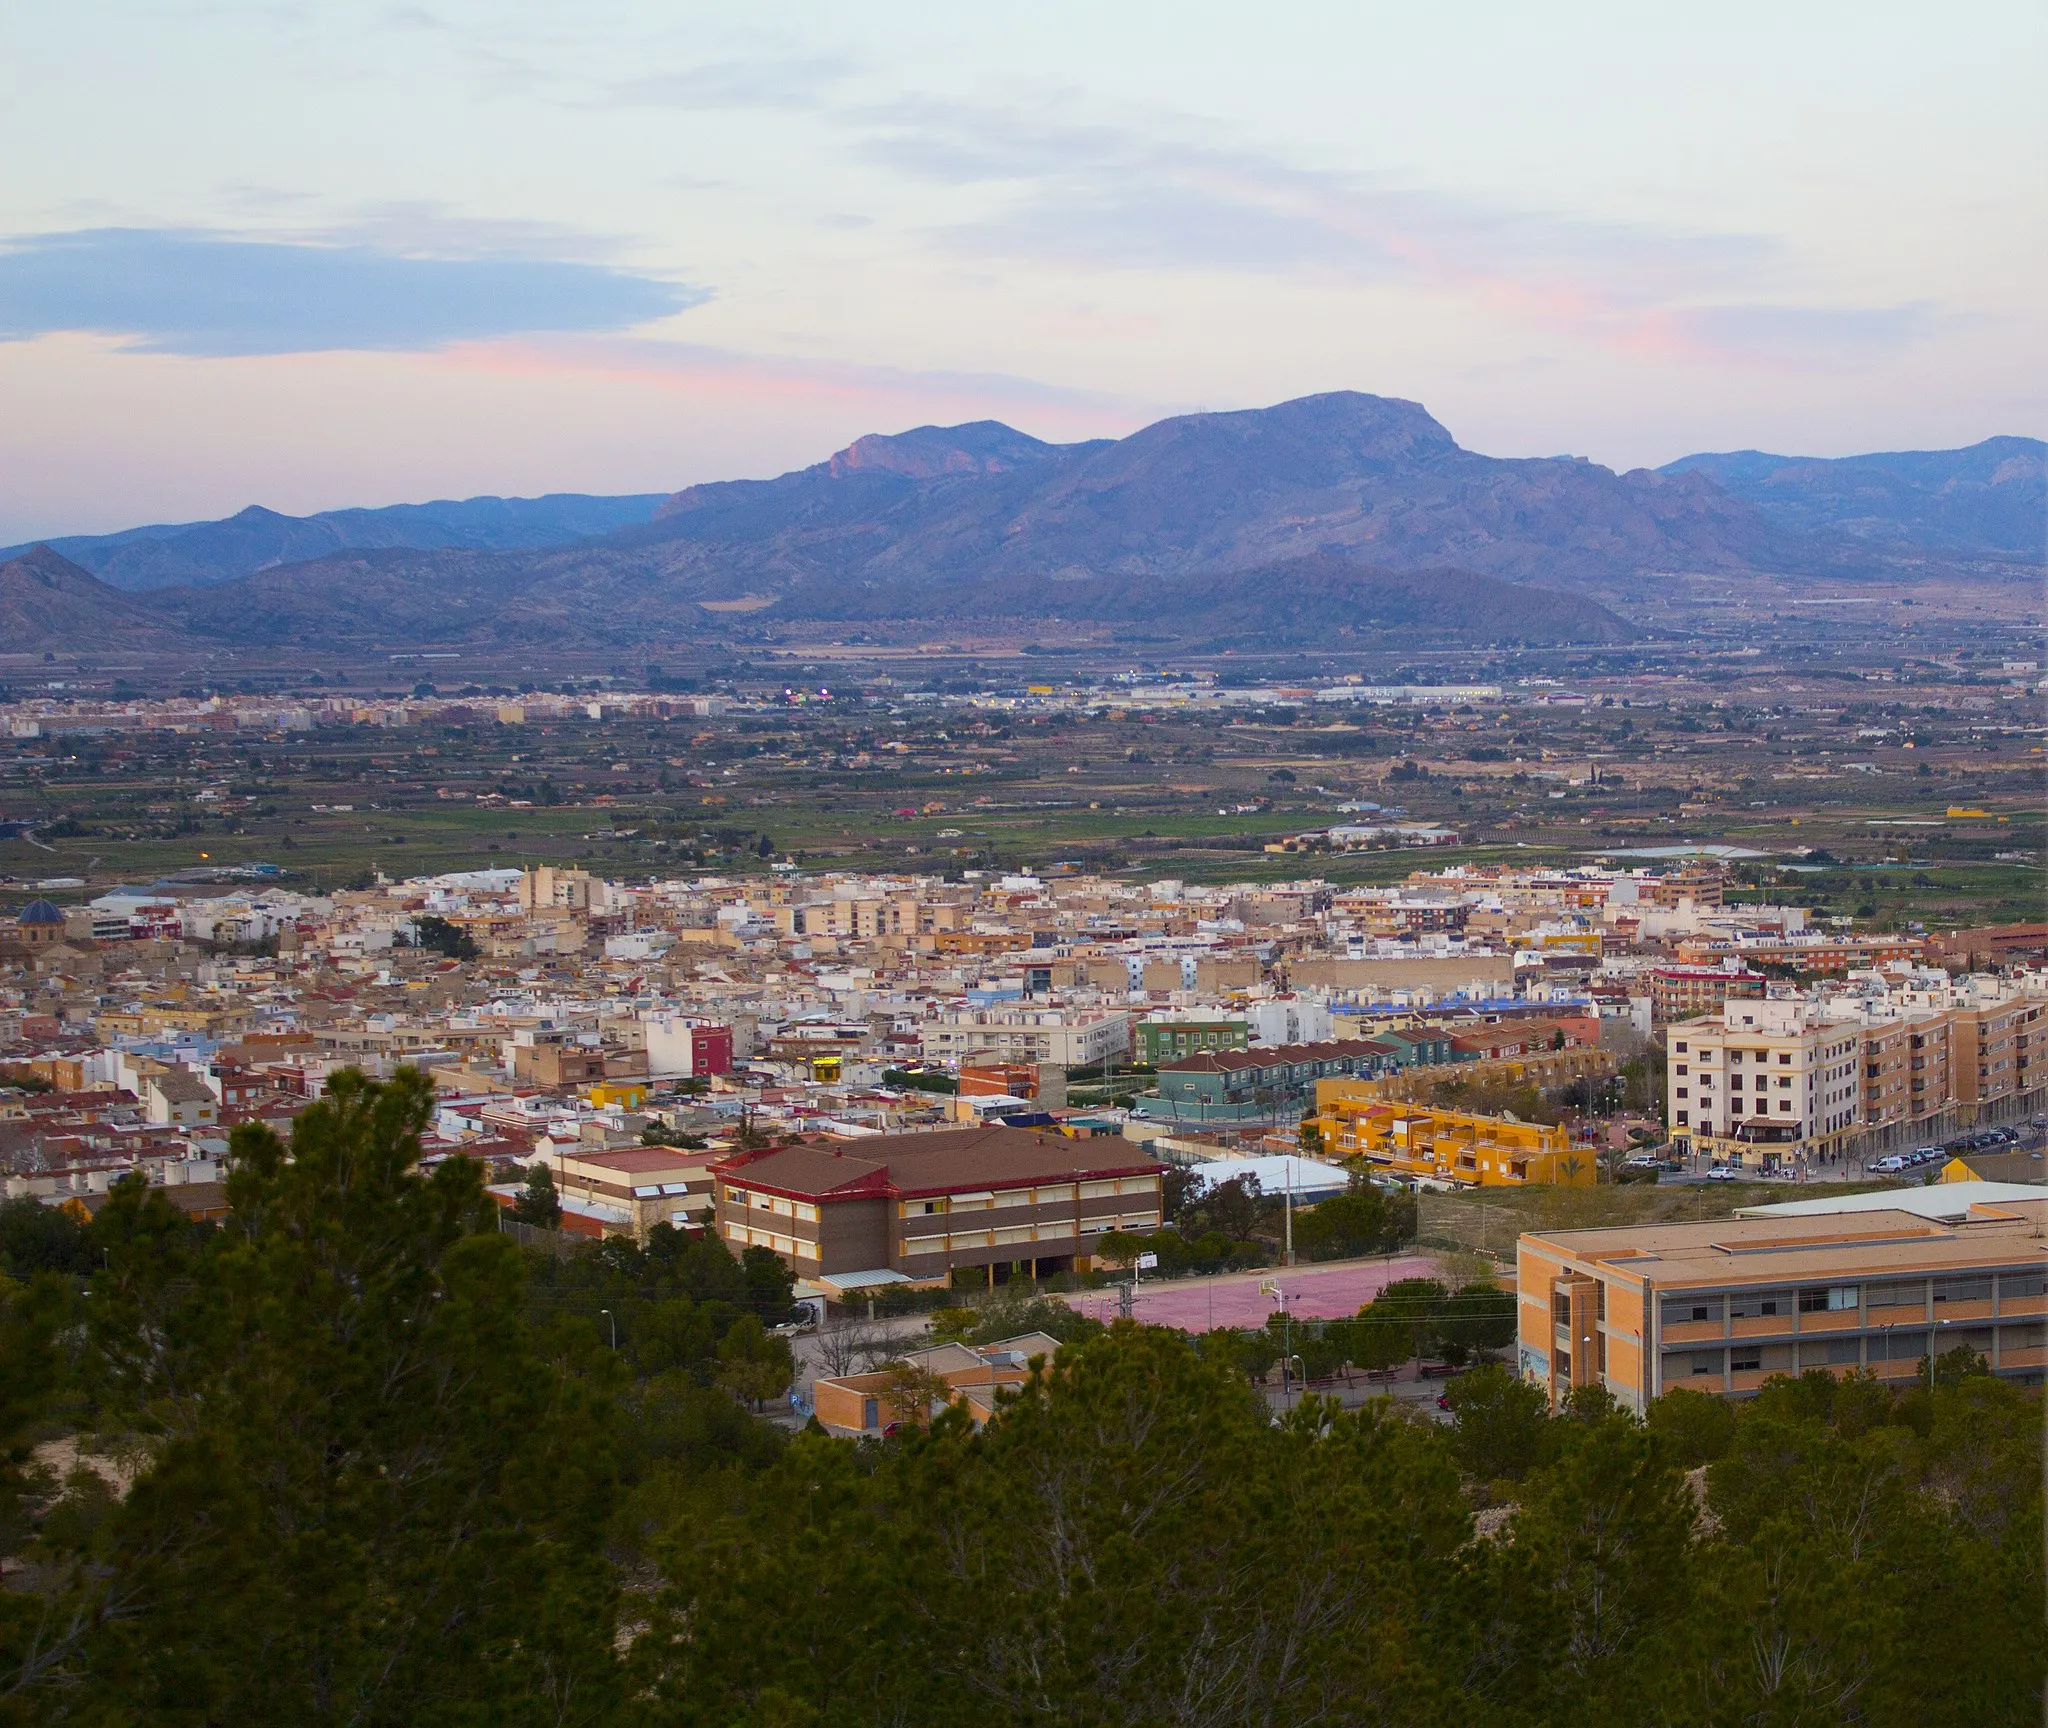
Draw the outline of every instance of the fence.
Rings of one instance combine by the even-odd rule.
[[[510,1236],[521,1245],[542,1248],[552,1253],[558,1258],[564,1258],[595,1245],[597,1238],[533,1226],[514,1220],[501,1210],[498,1215],[498,1232]]]

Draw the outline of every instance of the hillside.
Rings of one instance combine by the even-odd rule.
[[[1416,403],[1339,392],[1248,412],[1174,417],[1113,443],[1015,449],[999,468],[975,463],[986,425],[942,463],[945,429],[923,428],[897,439],[872,439],[828,462],[769,481],[699,486],[674,495],[647,526],[612,537],[618,546],[667,547],[672,576],[693,599],[775,595],[791,615],[808,614],[811,588],[857,582],[920,598],[919,611],[947,610],[937,593],[1002,578],[1167,578],[1256,568],[1318,552],[1392,568],[1453,566],[1505,579],[1559,586],[1625,581],[1647,571],[1809,567],[1826,559],[1703,477],[1614,472],[1573,458],[1501,460],[1466,451]],[[885,448],[915,443],[919,461],[880,460]]]
[[[1666,471],[1618,473],[1579,458],[1499,459],[1467,451],[1417,403],[1337,392],[1246,412],[1177,416],[1120,439],[1059,446],[991,421],[863,437],[821,463],[771,479],[699,485],[663,498],[490,499],[293,519],[254,509],[224,523],[107,537],[90,548],[115,581],[184,581],[155,594],[152,618],[224,643],[629,642],[851,622],[893,629],[1080,619],[1185,642],[1307,643],[1342,634],[1422,633],[1471,642],[1624,640],[1633,629],[1617,612],[1694,578],[1758,571],[1795,578],[2010,573],[2024,557],[2028,510],[2039,516],[2040,445],[2006,438],[1960,451],[1808,462],[1754,454],[1689,458]]]
[[[168,624],[152,609],[131,599],[45,546],[35,546],[0,563],[0,641],[12,653],[114,648],[170,650],[186,641],[176,624]]]
[[[284,564],[300,563],[355,549],[535,550],[566,545],[648,519],[663,499],[661,494],[614,496],[554,494],[532,499],[487,497],[377,508],[349,508],[293,518],[255,505],[220,521],[141,527],[107,535],[63,537],[46,542],[52,549],[113,587],[131,591],[213,584]],[[20,547],[0,552],[0,559],[28,549]]]
[[[1981,557],[2009,557],[2040,564],[2048,550],[2048,444],[2032,438],[1998,437],[1955,451],[1877,453],[1836,459],[1797,458],[1752,451],[1687,456],[1659,471],[1669,477],[1703,473],[1785,530],[1807,535],[1843,534],[1867,541],[1941,549]]]

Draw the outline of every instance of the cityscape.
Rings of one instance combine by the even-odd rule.
[[[88,147],[0,194],[0,381],[23,411],[0,439],[0,1458],[0,1724],[548,1724],[558,1728],[904,1728],[915,1723],[1875,1728],[2036,1723],[2048,1705],[2048,480],[2036,267],[2042,21],[1997,6],[1998,67],[1904,12],[1777,19],[1779,69],[1728,58],[1756,21],[1274,16],[822,19],[618,4],[578,20],[350,9],[168,22],[114,2],[24,32],[41,83],[0,127],[43,138],[67,89],[121,105]]]

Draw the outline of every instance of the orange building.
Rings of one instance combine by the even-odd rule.
[[[1775,1374],[1866,1371],[1891,1384],[1914,1381],[1928,1360],[1962,1347],[1980,1354],[2000,1376],[2040,1384],[2048,1368],[2048,1196],[2040,1201],[1978,1203],[1959,1221],[1934,1220],[1900,1209],[1522,1235],[1518,1249],[1519,1372],[1559,1405],[1578,1386],[1603,1385],[1624,1407],[1639,1413],[1661,1394],[1678,1387],[1737,1397],[1752,1394]]]
[[[1316,1114],[1309,1119],[1319,1128],[1326,1155],[1367,1159],[1374,1167],[1408,1179],[1459,1187],[1521,1186],[1530,1184],[1591,1185],[1597,1180],[1597,1158],[1593,1148],[1574,1145],[1564,1129],[1386,1099],[1373,1081],[1318,1081]]]

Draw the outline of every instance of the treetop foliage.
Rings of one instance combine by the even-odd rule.
[[[1404,1280],[1350,1320],[1191,1337],[1131,1324],[1068,1324],[1047,1300],[1008,1292],[951,1320],[965,1337],[1048,1330],[1069,1340],[983,1428],[934,1399],[885,1442],[782,1432],[751,1413],[790,1384],[786,1270],[672,1229],[558,1256],[502,1234],[470,1160],[417,1169],[427,1084],[340,1075],[283,1144],[262,1129],[236,1131],[227,1221],[197,1226],[146,1186],[123,1183],[77,1234],[0,1216],[0,1542],[17,1561],[0,1596],[0,1723],[539,1724],[629,1728],[920,1724],[1463,1727],[2014,1724],[2037,1721],[2045,1675],[2040,1397],[1954,1357],[1904,1394],[1859,1375],[1775,1381],[1742,1406],[1675,1392],[1639,1420],[1589,1391],[1557,1416],[1507,1368],[1487,1363],[1447,1382],[1448,1422],[1378,1397],[1351,1411],[1313,1393],[1278,1415],[1252,1377],[1284,1351],[1496,1350],[1512,1335],[1512,1301],[1490,1287]],[[61,1434],[107,1466],[56,1470],[37,1444]]]

